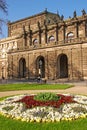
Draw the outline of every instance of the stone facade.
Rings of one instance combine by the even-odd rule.
[[[74,15],[73,18],[68,18],[70,19],[65,20],[57,14],[51,13],[46,10],[45,11],[36,15],[14,22],[10,23],[9,21],[8,26],[8,37],[5,39],[1,39],[0,42],[0,79],[4,78],[9,79],[27,79],[36,78],[40,75],[42,79],[43,78],[54,80],[58,79],[79,80],[83,80],[87,79],[87,15],[83,11],[82,16],[77,17],[74,11]]]

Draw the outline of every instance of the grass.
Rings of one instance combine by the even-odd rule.
[[[9,97],[12,97],[10,96],[4,96],[6,97],[1,97],[0,100],[1,101]]]
[[[10,119],[0,115],[0,130],[87,130],[87,117],[86,119],[82,119],[71,121],[67,122],[69,121],[63,121],[56,123],[58,122],[52,123],[31,123],[23,122],[15,120]]]
[[[27,84],[1,84],[0,87],[0,91],[8,91],[21,90],[45,90],[58,89],[66,89],[72,87],[72,85],[64,84],[31,84],[25,83]]]

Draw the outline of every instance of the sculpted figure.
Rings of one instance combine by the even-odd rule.
[[[86,12],[83,8],[82,13],[83,16],[84,14],[85,16]]]

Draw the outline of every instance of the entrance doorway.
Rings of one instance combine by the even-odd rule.
[[[22,78],[26,77],[26,62],[24,58],[21,58],[19,61],[19,77]]]
[[[45,61],[43,56],[41,56],[37,58],[37,72],[38,76],[42,77],[40,78],[45,78]]]
[[[58,61],[58,77],[61,78],[67,78],[68,76],[68,59],[66,55],[64,54],[63,54],[59,56]]]

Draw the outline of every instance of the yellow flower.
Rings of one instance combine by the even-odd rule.
[[[31,120],[30,118],[30,122],[34,122],[34,121],[33,117]]]
[[[68,118],[69,121],[72,121],[72,118]]]
[[[37,118],[36,121],[36,122],[40,123],[38,122],[41,122],[41,118]]]
[[[31,120],[29,118],[25,121],[29,122]]]
[[[19,116],[15,118],[17,119],[15,120],[21,120],[21,117]]]
[[[22,118],[21,121],[26,121],[26,119],[24,118]]]
[[[51,122],[51,119],[46,119],[46,122]]]
[[[78,119],[79,117],[79,115],[75,115],[75,119]]]
[[[61,120],[58,118],[54,119],[58,122]]]
[[[79,117],[83,118],[86,118],[86,115],[84,114]]]
[[[43,117],[42,122],[46,122],[46,121]]]
[[[6,117],[8,118],[12,116],[8,115]]]

